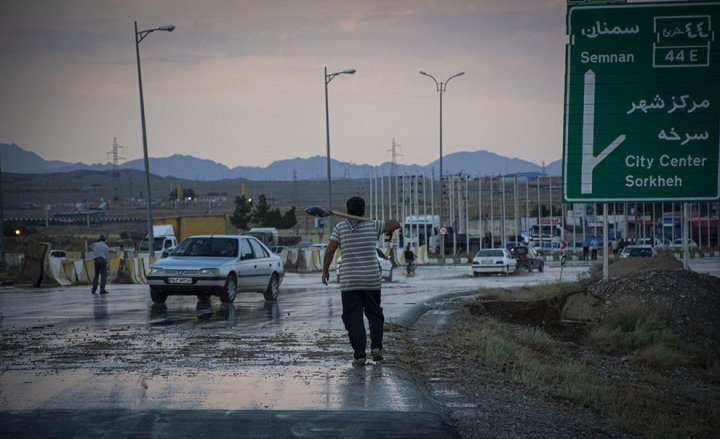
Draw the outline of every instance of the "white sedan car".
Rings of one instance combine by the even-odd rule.
[[[652,257],[657,255],[657,251],[650,245],[627,245],[620,254],[620,258],[639,257]]]
[[[378,263],[380,267],[382,279],[392,283],[393,273],[393,267],[392,263],[388,257],[383,253],[381,249],[376,248],[377,256]],[[340,265],[342,261],[342,256],[340,256],[337,261],[336,266],[336,279],[339,284],[340,281]]]
[[[508,274],[517,272],[517,262],[505,248],[498,248],[494,249],[480,249],[473,259],[472,266],[473,275],[476,277],[482,274],[501,273]]]
[[[672,243],[669,248],[676,249],[682,249],[683,247],[683,239],[681,238],[676,238]],[[688,248],[690,249],[694,249],[698,247],[697,243],[692,239],[688,239]]]
[[[279,286],[284,276],[283,264],[279,256],[269,251],[267,247],[254,237],[230,235],[205,235],[188,237],[175,247],[167,257],[153,263],[148,271],[147,278],[151,298],[154,303],[164,303],[169,295],[197,295],[199,300],[206,301],[213,294],[218,295],[223,303],[233,303],[237,292],[254,292],[263,293],[265,301],[275,301],[279,293]]]

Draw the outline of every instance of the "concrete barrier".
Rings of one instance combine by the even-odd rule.
[[[68,286],[73,284],[72,280],[66,276],[63,266],[64,259],[56,258],[50,258],[48,255],[46,265],[48,268],[49,275],[53,277],[55,283],[62,286]]]
[[[50,247],[49,243],[30,241],[25,244],[23,254],[25,255],[21,264],[17,278],[15,280],[15,285],[22,287],[40,287],[44,279],[44,273],[47,257]]]
[[[74,260],[63,259],[59,262],[61,262],[61,267],[59,271],[59,277],[62,279],[61,282],[67,281],[69,285],[74,285],[78,283],[78,277],[76,273],[75,262]]]

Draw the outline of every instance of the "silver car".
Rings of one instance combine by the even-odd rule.
[[[263,293],[265,301],[275,301],[279,293],[279,287],[284,276],[284,266],[279,256],[269,251],[267,247],[254,237],[230,235],[204,235],[188,237],[175,247],[166,258],[157,261],[150,266],[147,276],[151,299],[155,303],[164,303],[169,295],[197,295],[199,300],[207,300],[211,294],[217,295],[223,303],[233,303],[237,292],[254,292]]]
[[[517,270],[517,262],[505,248],[496,248],[494,249],[480,249],[473,259],[472,264],[472,271],[475,278],[481,274],[502,273],[506,274],[515,273]]]

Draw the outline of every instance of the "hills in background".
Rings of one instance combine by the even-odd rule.
[[[325,156],[318,156],[275,161],[266,167],[255,167],[239,166],[231,169],[220,163],[187,155],[173,155],[169,157],[149,159],[151,173],[163,177],[169,176],[191,180],[210,181],[239,178],[255,181],[324,180],[327,174],[327,162]],[[541,166],[522,159],[505,157],[485,150],[480,151],[451,153],[443,157],[443,174],[463,173],[473,176],[488,176],[519,173],[543,173],[550,176],[561,176],[561,159],[546,165],[544,170]],[[3,171],[24,174],[69,172],[79,170],[93,170],[100,171],[113,169],[112,163],[98,164],[72,163],[55,160],[45,160],[36,153],[26,150],[15,144],[0,144],[0,158]],[[331,172],[333,179],[352,178],[368,178],[374,170],[381,175],[390,175],[393,165],[390,161],[375,167],[365,164],[354,164],[331,159]],[[396,164],[398,175],[415,174],[430,176],[433,172],[438,173],[438,160],[426,165],[410,165]],[[117,168],[144,170],[144,160],[138,159],[119,164]]]

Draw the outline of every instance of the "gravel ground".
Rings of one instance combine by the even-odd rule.
[[[495,438],[539,437],[566,438],[589,437],[642,437],[653,436],[635,426],[623,428],[612,416],[591,408],[575,405],[546,389],[528,388],[519,383],[511,370],[486,364],[476,353],[458,351],[455,341],[472,330],[471,321],[484,325],[502,319],[507,331],[516,331],[523,326],[522,318],[507,319],[508,315],[494,315],[483,306],[479,313],[476,298],[464,298],[439,304],[420,318],[397,344],[403,347],[403,352],[398,354],[403,365],[412,370],[434,399],[447,409],[447,416],[464,438],[490,437]],[[622,297],[632,295],[649,307],[668,313],[673,330],[689,345],[697,349],[693,354],[693,365],[658,371],[634,363],[623,357],[606,354],[593,349],[585,339],[593,325],[580,325],[574,330],[566,328],[553,333],[563,342],[562,352],[569,361],[580,358],[593,367],[593,373],[626,387],[627,392],[647,392],[651,395],[656,394],[670,405],[676,405],[678,413],[692,403],[704,402],[706,409],[686,423],[718,424],[711,419],[720,412],[720,385],[708,379],[707,370],[696,366],[699,362],[720,364],[720,323],[717,318],[720,311],[720,278],[687,271],[672,257],[659,257],[651,259],[622,260],[610,266],[610,280],[592,283],[588,292],[603,300],[606,312],[612,309]]]
[[[454,334],[464,330],[464,320],[470,317],[467,312],[467,301],[458,300],[438,306],[421,317],[410,332],[411,340],[406,341],[405,348],[425,352],[410,359],[401,354],[403,363],[412,370],[416,377],[438,403],[446,408],[449,421],[459,432],[463,438],[554,438],[636,437],[612,426],[611,422],[589,411],[559,400],[547,399],[514,383],[504,370],[491,368],[462,358],[463,352],[451,352],[448,347]]]

